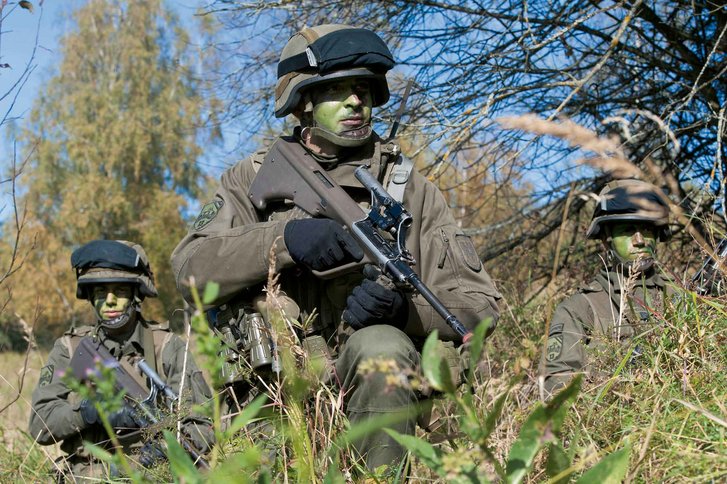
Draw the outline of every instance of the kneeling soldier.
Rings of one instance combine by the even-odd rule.
[[[86,244],[72,253],[71,262],[77,276],[77,297],[92,302],[97,318],[97,325],[73,328],[56,341],[46,364],[41,371],[39,383],[32,396],[32,407],[29,429],[33,437],[43,446],[61,442],[61,448],[66,454],[58,464],[64,479],[76,480],[80,477],[109,478],[119,470],[107,469],[83,448],[84,440],[112,451],[113,445],[102,424],[102,419],[94,402],[81,397],[69,388],[62,377],[77,360],[90,343],[118,361],[118,367],[124,369],[144,388],[152,391],[145,377],[137,368],[142,358],[176,394],[183,387],[183,401],[189,405],[203,403],[211,398],[211,392],[191,355],[186,352],[185,343],[165,326],[144,319],[141,313],[141,304],[145,297],[157,297],[152,272],[145,252],[140,245],[124,241],[97,240]],[[130,460],[145,465],[165,455],[158,444],[150,444],[141,452],[146,436],[140,429],[149,424],[149,420],[139,417],[137,409],[125,403],[122,408],[107,415],[116,439],[128,453],[140,452]],[[205,452],[214,441],[210,420],[197,415],[187,415],[182,422],[182,429],[190,451]],[[107,367],[116,367],[114,360],[102,362]]]

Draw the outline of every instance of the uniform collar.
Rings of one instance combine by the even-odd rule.
[[[609,271],[602,269],[597,279],[605,287],[610,286],[614,292],[621,292],[628,277],[628,275],[620,272],[612,270]],[[634,283],[634,286],[642,286],[648,288],[662,288],[665,286],[664,282],[657,272],[652,268],[644,275],[637,277]]]
[[[323,156],[309,150],[302,141],[300,135],[301,127],[296,127],[294,131],[294,137],[303,147],[336,181],[340,186],[347,187],[363,188],[359,181],[355,178],[354,173],[355,169],[362,165],[367,166],[373,175],[378,177],[382,163],[382,157],[381,150],[382,140],[376,133],[372,133],[371,140],[363,146],[343,150],[339,155],[333,156]]]
[[[142,333],[144,329],[144,321],[140,316],[132,332],[126,338],[116,338],[106,334],[103,327],[100,328],[99,333],[101,335],[103,343],[115,357],[126,356],[141,355],[144,353],[142,339]]]

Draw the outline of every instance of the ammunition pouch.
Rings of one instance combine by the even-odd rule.
[[[231,302],[207,312],[209,325],[221,339],[220,355],[224,360],[220,377],[224,385],[230,385],[240,382],[249,380],[252,372],[265,374],[278,371],[276,352],[270,326],[260,313],[249,304],[238,304]]]

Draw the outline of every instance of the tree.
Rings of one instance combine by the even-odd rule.
[[[400,65],[392,79],[395,94],[401,87],[400,77],[412,76],[416,82],[402,134],[416,136],[438,153],[437,163],[451,163],[460,168],[475,165],[487,167],[496,183],[508,186],[516,172],[533,187],[528,197],[511,205],[520,215],[508,220],[508,227],[528,227],[505,245],[481,248],[484,261],[527,242],[533,244],[559,228],[569,191],[594,192],[608,178],[574,165],[574,148],[555,140],[521,131],[503,130],[496,119],[504,115],[535,113],[545,118],[570,117],[586,127],[604,133],[620,131],[633,161],[642,166],[647,155],[677,182],[672,196],[697,215],[709,213],[715,200],[725,200],[725,161],[727,157],[725,106],[727,95],[727,12],[721,2],[711,0],[533,1],[513,1],[361,0],[350,2],[295,2],[283,0],[268,6],[216,0],[208,10],[225,22],[228,34],[258,40],[253,44],[225,43],[238,60],[226,77],[233,90],[244,77],[245,85],[272,85],[275,58],[270,50],[279,52],[288,36],[305,25],[335,22],[371,27],[386,39]],[[269,91],[249,90],[237,96],[238,112],[263,100],[269,105]],[[697,197],[691,187],[707,184],[715,198]],[[570,219],[586,206],[577,196],[568,206]],[[498,229],[496,225],[471,228],[474,234]],[[468,160],[462,153],[475,151],[481,158]]]
[[[190,198],[201,195],[205,181],[196,162],[202,156],[202,144],[214,137],[206,128],[207,110],[213,100],[203,98],[204,87],[195,69],[203,56],[190,47],[189,36],[180,26],[174,15],[163,7],[161,0],[92,0],[75,13],[77,29],[62,40],[62,60],[57,74],[47,83],[22,134],[24,145],[31,150],[30,166],[34,176],[27,182],[25,198],[31,215],[27,237],[36,239],[36,250],[23,271],[22,284],[16,284],[14,306],[18,312],[30,312],[37,302],[44,308],[44,320],[64,327],[89,310],[75,300],[75,281],[68,258],[75,247],[96,238],[125,239],[141,242],[149,254],[160,295],[152,315],[166,320],[175,307],[181,307],[169,262],[170,253],[187,230],[181,212]]]

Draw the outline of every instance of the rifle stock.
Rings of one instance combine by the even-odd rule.
[[[405,209],[393,199],[371,174],[362,166],[357,169],[355,175],[372,196],[372,210],[367,214],[315,160],[309,153],[292,142],[277,140],[271,148],[250,187],[249,198],[258,210],[264,210],[270,202],[285,200],[291,201],[298,207],[314,217],[326,217],[336,221],[347,228],[359,243],[368,257],[389,277],[396,283],[408,285],[419,292],[454,331],[467,343],[472,334],[464,326],[425,285],[411,267],[416,262],[404,246],[406,231],[411,224],[411,217]],[[388,231],[397,237],[396,245],[381,235],[380,230]],[[341,274],[341,267],[322,273],[324,278],[332,273]]]

